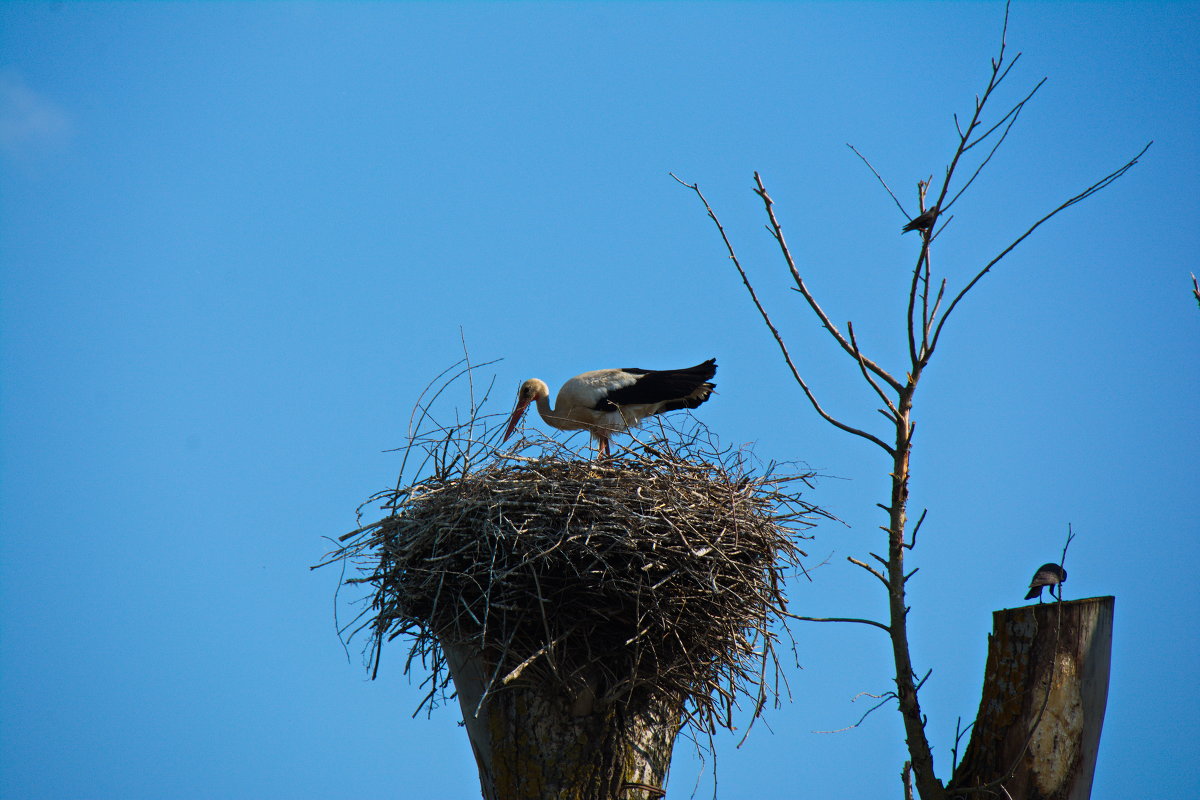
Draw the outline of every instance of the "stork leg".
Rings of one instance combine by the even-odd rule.
[[[597,438],[598,458],[606,458],[610,456],[609,440],[606,435],[598,435]]]

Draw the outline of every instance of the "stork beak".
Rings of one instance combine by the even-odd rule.
[[[512,413],[503,438],[502,442],[506,440],[512,435],[531,402],[531,398],[529,399],[519,400]]]

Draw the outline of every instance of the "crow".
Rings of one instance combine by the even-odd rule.
[[[1061,600],[1061,583],[1067,579],[1066,570],[1058,564],[1048,563],[1039,567],[1032,579],[1029,591],[1026,596],[1027,600],[1037,597],[1041,604],[1043,587],[1049,587],[1051,597],[1055,596],[1055,587],[1058,587],[1057,599]]]
[[[934,225],[939,212],[938,206],[933,206],[912,220],[902,228],[902,234],[914,230],[930,231]]]

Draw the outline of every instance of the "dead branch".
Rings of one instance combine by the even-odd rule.
[[[789,613],[788,618],[799,621],[822,622],[836,622],[864,624],[880,628],[886,632],[890,633],[890,629],[884,624],[873,620],[857,618],[831,617],[825,618],[791,615]]]
[[[855,351],[851,344],[832,322],[815,298],[808,289],[800,274],[783,234],[782,228],[774,212],[774,204],[767,191],[760,175],[756,170],[754,177],[756,184],[755,192],[763,202],[770,224],[770,230],[780,249],[797,289],[821,321],[824,327],[844,351],[853,356]],[[901,384],[886,371],[877,365],[873,360],[863,357],[863,362],[870,370],[896,390],[901,389]],[[880,441],[875,440],[885,451],[889,447]]]
[[[925,360],[927,362],[938,342],[943,328],[953,310],[967,293],[998,263],[1044,223],[1065,209],[1087,198],[1111,184],[1139,162],[1140,157],[1149,149],[1153,141],[1146,144],[1139,153],[1120,167],[1073,196],[1039,219],[1022,234],[988,262],[954,298],[937,324]]]
[[[741,264],[720,220],[707,201],[697,184],[688,184],[671,173],[671,177],[684,186],[693,190],[705,207],[707,213],[718,229],[731,260],[738,272],[754,304],[774,338],[792,375],[818,414],[829,423],[842,430],[869,440],[890,453],[891,447],[874,435],[840,421],[824,410],[807,383],[802,377],[791,356],[784,340],[759,299]],[[835,337],[842,338],[821,311],[820,314]],[[789,262],[791,257],[779,231],[778,240]],[[759,181],[760,194],[769,208],[771,201]],[[884,379],[893,382],[889,375]],[[808,289],[801,289],[802,293],[806,293]],[[864,365],[869,364],[864,357]],[[794,273],[798,281],[798,273]]]

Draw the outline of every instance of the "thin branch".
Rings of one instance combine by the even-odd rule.
[[[1024,99],[1017,104],[991,129],[963,149],[969,149],[980,143],[1006,119],[1008,123],[1003,132],[987,155],[981,162],[971,176],[945,206],[947,211],[969,187],[983,170],[1006,138],[1018,118],[1023,107],[1046,81],[1048,78],[1042,78]]]
[[[977,724],[974,720],[965,728],[960,727],[962,719],[960,715],[956,720],[956,734],[951,751],[952,755],[952,765],[951,774],[957,771],[959,754],[959,747],[962,737],[967,733]]]
[[[961,131],[959,144],[951,161],[947,168],[937,200],[934,205],[943,211],[947,210],[945,202],[948,190],[959,160],[965,155],[970,136],[980,123],[980,118],[990,96],[1004,79],[1020,57],[1019,53],[1008,66],[1002,70],[1007,43],[1007,29],[1011,0],[1006,5],[1000,47],[997,57],[991,61],[992,74],[982,96],[977,96],[972,117],[965,131]]]
[[[709,217],[713,220],[725,244],[727,251],[756,307],[773,336],[795,381],[799,384],[810,403],[822,418],[839,429],[866,439],[874,443],[890,455],[894,452],[891,447],[874,435],[837,420],[823,409],[810,388],[799,372],[787,348],[783,338],[759,299],[741,264],[721,222],[696,184],[688,184],[672,173],[668,173],[680,184],[694,191],[705,207]]]
[[[1058,601],[1062,602],[1062,589],[1065,582],[1065,561],[1067,550],[1071,542],[1075,537],[1071,523],[1068,523],[1068,535],[1065,542],[1060,559],[1059,565],[1063,572],[1063,579],[1057,584],[1058,594]]]
[[[1016,103],[988,129],[971,140],[964,145],[964,152],[970,150],[986,141],[990,136],[1002,127],[1007,131],[1011,126],[1014,118],[1019,115],[1025,105],[1049,78],[1043,77],[1028,93],[1023,99]],[[996,80],[993,88],[998,87],[1003,79],[1016,63],[1020,56],[1019,53],[1005,70]]]
[[[916,545],[917,535],[922,524],[927,515],[928,509],[924,509],[914,526],[911,536],[911,543],[902,543],[902,547],[912,550]]]
[[[907,330],[910,361],[913,370],[924,356],[925,349],[923,346],[920,355],[917,350],[914,326],[915,303],[919,281],[922,274],[922,268],[926,262],[931,241],[929,236],[922,232],[922,245],[918,257],[918,261],[913,270],[913,275],[908,296],[907,319]]]
[[[885,586],[889,586],[888,582],[885,576],[866,563],[852,557],[847,557],[847,560],[856,565],[866,570],[880,580]]]
[[[922,277],[921,303],[922,307],[921,318],[921,327],[922,337],[920,353],[924,354],[927,350],[928,342],[928,333],[930,324],[929,305],[929,291],[931,279],[931,262],[930,249],[927,245],[923,250],[924,254]],[[929,241],[932,245],[932,230],[931,228]]]
[[[1007,68],[1005,68],[996,80],[996,85],[999,86],[1007,76],[1008,72],[1016,65],[1022,55],[1019,51]],[[1006,15],[1010,6],[1009,2],[1006,6]]]
[[[937,318],[937,314],[944,296],[947,285],[947,281],[944,277],[939,286],[938,292],[924,332],[924,341],[927,343],[933,320]]]
[[[847,327],[854,354],[859,365],[862,375],[885,403],[890,414],[889,418],[894,422],[899,420],[899,413],[894,404],[872,377],[868,371],[856,339],[852,322],[847,321]]]
[[[1153,143],[1153,140],[1145,145],[1140,152],[1119,168],[1064,202],[1037,221],[982,268],[975,276],[954,298],[937,324],[926,358],[931,354],[936,347],[945,324],[953,310],[966,294],[989,272],[991,268],[1005,257],[1044,223],[1062,211],[1100,191],[1122,176],[1135,165]]]
[[[812,731],[815,733],[838,733],[853,729],[859,726],[871,713],[884,705],[889,701],[897,698],[896,692],[888,692],[878,695],[867,692],[862,692],[854,697],[852,701],[858,699],[858,697],[865,696],[871,697],[880,701],[865,712],[856,723],[840,729],[825,731]]]
[[[890,627],[877,621],[866,619],[837,617],[831,618],[820,618],[804,616],[799,616],[785,612],[784,616],[793,619],[801,621],[824,622],[837,622],[865,624],[879,628],[890,634],[891,630]]]
[[[773,210],[774,204],[767,191],[759,173],[755,171],[754,175],[756,186],[755,193],[759,195],[763,202],[771,224],[771,231],[781,250],[797,288],[820,319],[825,327],[844,350],[850,355],[854,355],[852,346],[832,322],[810,292],[803,280],[787,245],[780,225]],[[901,384],[887,372],[870,359],[863,357],[863,363],[875,374],[897,390],[901,389]]]
[[[906,213],[901,202],[887,184],[880,174],[873,166],[868,159],[851,144],[846,143],[846,146],[852,150],[868,167],[891,197],[907,220],[909,218]]]

